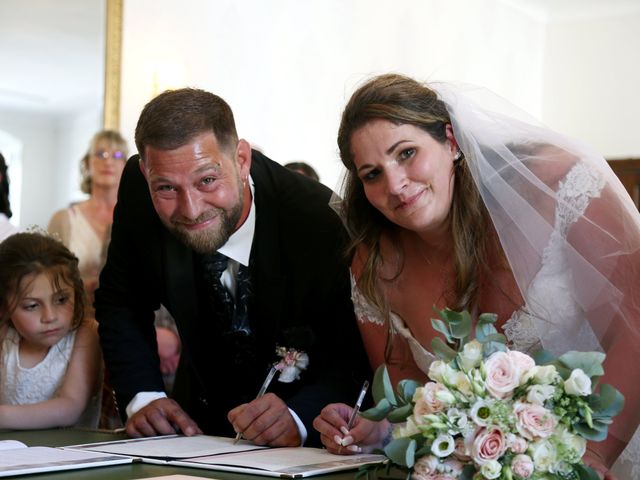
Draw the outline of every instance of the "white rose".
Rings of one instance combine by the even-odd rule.
[[[536,385],[529,386],[526,399],[530,403],[542,406],[549,399],[554,395],[555,391],[555,387],[552,385]]]
[[[442,434],[437,436],[432,445],[431,448],[432,453],[438,457],[446,457],[452,454],[455,449],[455,442],[454,438],[450,435],[446,434]]]
[[[586,451],[587,443],[585,439],[578,435],[570,433],[568,430],[562,430],[559,436],[559,440],[566,448],[565,452],[569,454],[567,460],[572,463],[576,463],[582,458]]]
[[[417,426],[413,418],[409,417],[405,423],[397,426],[394,430],[392,435],[394,439],[405,437],[411,437],[421,432],[417,427]]]
[[[458,353],[458,361],[463,370],[467,371],[478,366],[483,358],[482,351],[482,344],[474,339],[464,345],[462,352]]]
[[[494,479],[499,478],[501,473],[502,467],[500,463],[496,460],[492,460],[482,465],[480,471],[482,475],[486,478],[490,480]]]
[[[455,396],[447,389],[443,389],[445,390],[439,390],[435,392],[435,394],[436,398],[446,405],[451,405],[455,404],[456,400]]]
[[[560,377],[554,365],[549,365],[545,366],[535,366],[525,373],[523,379],[523,383],[533,378],[536,384],[545,384],[543,385],[553,384]]]
[[[530,451],[536,470],[547,472],[552,472],[553,468],[556,463],[557,452],[553,445],[547,440],[541,440],[530,445]]]
[[[572,370],[570,377],[564,382],[564,390],[568,395],[585,396],[591,394],[591,380],[580,368]]]
[[[452,368],[448,366],[448,364],[441,360],[438,360],[431,363],[429,367],[428,376],[431,380],[436,381],[434,382],[444,383],[445,372]]]
[[[470,396],[473,392],[471,383],[467,375],[462,372],[458,371],[454,371],[449,375],[445,379],[450,385],[458,391],[462,393],[466,396]]]

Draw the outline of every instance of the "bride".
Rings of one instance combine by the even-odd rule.
[[[456,92],[448,85],[425,85],[404,76],[389,74],[371,79],[353,94],[343,113],[338,139],[342,163],[348,168],[341,209],[352,240],[352,294],[361,334],[373,369],[385,363],[394,384],[404,377],[424,381],[434,355],[427,349],[436,334],[430,322],[435,307],[469,311],[475,317],[484,312],[495,312],[511,347],[527,353],[543,348],[557,354],[572,350],[607,352],[604,382],[612,384],[626,396],[625,409],[617,416],[606,441],[590,444],[584,459],[606,478],[617,477],[609,470],[633,435],[640,420],[640,371],[624,367],[640,350],[640,302],[634,301],[640,280],[640,214],[604,159],[583,145],[533,123],[479,108],[466,97],[479,91]],[[313,423],[331,452],[352,453],[381,446],[390,433],[390,424],[359,419],[350,432],[345,429],[351,408],[341,403],[327,406]],[[619,459],[629,470],[617,478],[638,478],[638,447],[629,447]]]

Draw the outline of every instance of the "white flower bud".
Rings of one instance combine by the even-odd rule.
[[[585,396],[591,394],[591,379],[580,369],[574,369],[571,373],[570,377],[564,382],[564,390],[568,395]]]

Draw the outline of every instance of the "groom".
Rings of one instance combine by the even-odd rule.
[[[121,180],[107,260],[96,295],[96,314],[106,365],[120,408],[128,414],[126,429],[130,436],[164,435],[181,431],[188,435],[199,433],[232,436],[237,432],[256,443],[274,446],[294,446],[319,444],[318,433],[310,426],[324,405],[333,402],[352,402],[363,379],[370,375],[350,301],[349,269],[343,254],[347,238],[338,216],[329,208],[330,190],[269,160],[237,136],[232,111],[222,98],[202,90],[182,89],[163,93],[145,106],[137,124],[135,138],[139,154],[129,159]],[[162,303],[175,319],[184,348],[174,388],[174,400],[165,397],[159,365],[152,314]],[[276,356],[276,347],[306,352],[309,366],[291,383],[274,380],[264,397],[255,397],[271,365],[282,358]]]

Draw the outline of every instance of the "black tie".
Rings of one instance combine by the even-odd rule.
[[[215,296],[216,306],[221,309],[221,317],[229,322],[233,316],[234,304],[232,296],[230,292],[221,280],[222,273],[226,270],[229,258],[222,254],[217,252],[205,260],[205,265],[213,291]]]
[[[221,276],[227,267],[228,261],[228,257],[218,252],[213,255],[205,258],[205,269],[214,294],[214,302],[217,307],[221,309],[222,317],[230,326],[230,330],[250,334],[250,329],[247,308],[249,299],[251,294],[249,272],[247,267],[240,265],[236,281],[236,300],[234,301],[233,297],[228,289],[221,281]]]

